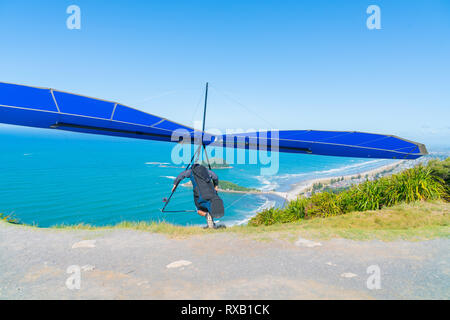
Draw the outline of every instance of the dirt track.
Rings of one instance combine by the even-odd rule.
[[[306,247],[280,240],[262,242],[227,233],[192,237],[185,239],[171,239],[163,235],[129,230],[92,231],[39,229],[0,223],[0,299],[257,299],[406,299],[426,298],[435,299],[450,299],[449,240],[442,239],[418,242],[387,242],[375,241],[359,242],[340,239],[320,242],[322,246]],[[367,268],[372,265],[378,265],[381,271],[381,290],[371,290],[367,288]],[[70,265],[80,266],[81,270],[81,286],[79,290],[66,288],[66,280],[72,275],[66,272]]]

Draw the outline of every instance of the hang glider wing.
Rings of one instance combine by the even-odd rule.
[[[256,132],[224,135],[213,144],[235,148],[277,150],[280,152],[314,154],[319,155],[370,158],[397,159],[415,159],[424,155],[428,154],[425,145],[400,138],[395,136],[369,133],[344,131],[290,130],[292,131]]]
[[[200,132],[188,127],[151,114],[146,113],[118,103],[83,96],[46,88],[40,88],[4,83],[0,83],[0,122],[9,124],[43,128],[48,128],[96,134],[164,141],[172,141],[172,135],[177,129],[180,135],[188,135],[193,139],[196,134],[201,136]],[[208,135],[204,135],[208,140],[213,139]]]
[[[178,142],[172,135],[182,138],[185,142],[188,134],[191,143],[197,143],[202,140],[194,140],[202,135],[206,144],[218,146],[238,148],[262,148],[266,147],[283,152],[316,154],[320,155],[374,158],[405,159],[414,159],[428,153],[424,145],[393,136],[357,132],[299,131],[258,132],[232,135],[214,136],[154,115],[137,110],[122,104],[64,92],[47,88],[41,88],[5,83],[0,82],[0,122],[9,124],[43,128],[48,128],[88,133],[153,140]]]

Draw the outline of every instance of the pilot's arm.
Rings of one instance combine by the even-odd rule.
[[[219,179],[218,177],[213,171],[209,170],[209,173],[212,179],[213,183],[214,186],[216,191],[218,190],[219,184]]]
[[[172,192],[173,192],[178,184],[183,180],[190,177],[191,175],[191,169],[189,169],[182,172],[178,175],[174,181],[174,186],[173,184]]]

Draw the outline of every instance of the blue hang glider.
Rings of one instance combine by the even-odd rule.
[[[119,103],[84,96],[47,88],[43,88],[0,82],[0,123],[51,129],[56,129],[95,134],[173,142],[181,142],[173,138],[173,133],[179,129],[189,135],[192,143],[227,147],[251,149],[271,148],[276,147],[279,152],[314,154],[318,155],[369,158],[398,159],[415,159],[427,154],[425,145],[390,135],[345,131],[292,130],[272,132],[260,132],[215,136],[204,132],[204,121],[202,131],[197,131],[192,128],[152,114],[146,113]],[[206,90],[204,117],[205,121],[207,94]]]
[[[222,147],[277,151],[279,152],[367,158],[402,159],[415,159],[427,154],[425,145],[394,136],[350,131],[325,131],[305,130],[271,131],[222,135],[212,135],[205,132],[205,122],[208,93],[208,83],[206,87],[203,120],[203,126],[201,131],[118,103],[84,96],[47,88],[41,88],[0,82],[0,123],[50,129],[56,129],[95,134],[172,142],[199,144],[186,169],[190,168],[204,148],[207,162],[210,167],[206,149],[207,145]],[[192,212],[192,210],[170,211],[165,210],[178,186],[176,185],[169,197],[162,199],[165,203],[162,212]]]

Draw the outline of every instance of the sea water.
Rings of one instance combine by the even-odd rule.
[[[206,223],[203,218],[194,213],[161,213],[162,199],[169,196],[175,178],[185,166],[172,164],[171,155],[174,144],[170,143],[92,135],[50,130],[28,129],[17,131],[0,128],[0,213],[13,216],[22,222],[43,227],[64,224],[68,225],[83,223],[97,226],[112,225],[124,221],[164,221],[181,225],[196,225]],[[390,160],[374,160],[294,154],[280,154],[278,174],[271,176],[261,175],[261,166],[257,164],[233,164],[232,168],[215,170],[220,179],[230,181],[242,186],[264,190],[287,191],[293,183],[314,178],[345,175],[367,170],[390,163]],[[274,195],[258,194],[221,193],[227,213],[219,222],[229,225],[244,223],[258,211],[273,206],[282,206],[285,200]],[[180,186],[168,206],[168,210],[194,210],[192,188]]]

